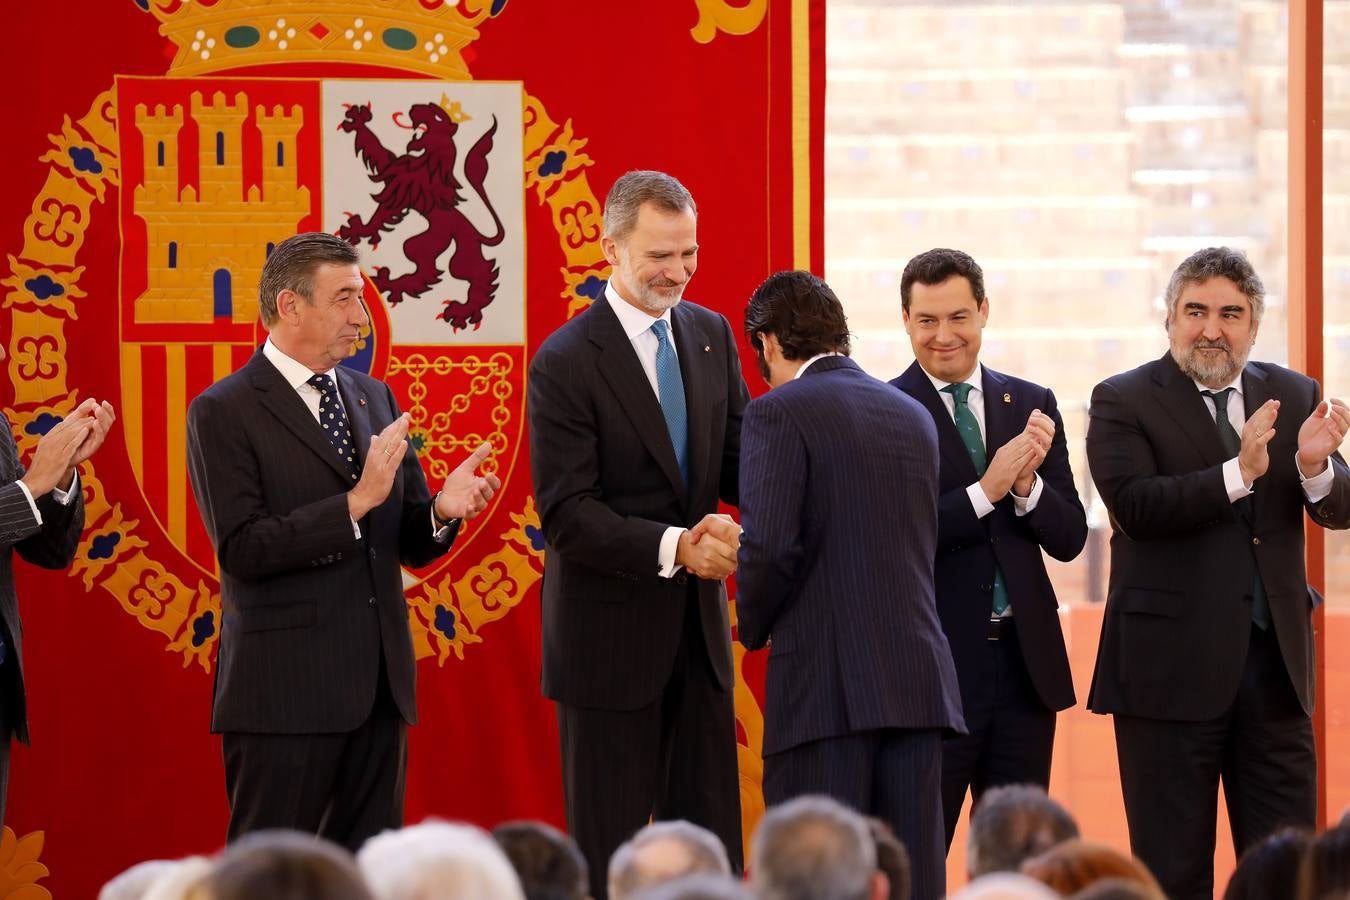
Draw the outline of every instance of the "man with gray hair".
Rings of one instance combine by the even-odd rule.
[[[356,856],[356,861],[376,900],[487,900],[525,900],[525,895],[511,862],[491,835],[474,825],[433,820],[383,833],[369,840]]]
[[[884,900],[888,895],[887,877],[878,871],[875,845],[865,818],[833,799],[822,795],[804,795],[768,810],[755,833],[751,849],[751,875],[760,900]],[[935,900],[922,897],[915,900]]]
[[[662,883],[688,875],[701,873],[730,876],[731,869],[725,848],[716,835],[706,829],[683,820],[651,823],[643,828],[615,851],[608,868],[608,887],[610,900],[631,900],[634,894]]]
[[[1057,844],[1079,836],[1079,829],[1072,816],[1038,784],[1001,785],[986,792],[972,810],[967,841],[966,870],[971,879],[994,872],[1017,872],[1024,860],[1039,855]]]
[[[1322,399],[1317,382],[1275,364],[1247,361],[1264,311],[1264,287],[1244,255],[1228,248],[1208,248],[1185,259],[1170,280],[1165,299],[1169,351],[1158,360],[1099,383],[1092,393],[1087,446],[1090,469],[1112,522],[1110,584],[1089,709],[1112,714],[1132,851],[1150,868],[1172,900],[1212,897],[1217,791],[1222,780],[1237,855],[1282,825],[1315,825],[1316,761],[1312,730],[1313,670],[1310,612],[1318,599],[1307,585],[1304,564],[1304,512],[1322,528],[1350,528],[1350,473],[1337,450],[1350,427],[1350,409],[1339,399]]]
[[[719,501],[737,505],[741,416],[748,398],[733,332],[725,317],[681,298],[698,264],[697,213],[693,198],[679,181],[659,171],[633,171],[618,179],[605,203],[602,247],[613,270],[602,297],[547,338],[531,360],[528,381],[528,420],[533,483],[546,545],[542,590],[542,691],[557,706],[567,826],[588,860],[593,895],[604,900],[606,864],[615,848],[650,819],[686,819],[710,829],[726,846],[733,870],[741,870],[739,789],[733,700],[734,674],[725,579],[735,569],[739,527],[716,515]]]

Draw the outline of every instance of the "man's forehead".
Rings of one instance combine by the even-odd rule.
[[[1222,276],[1216,276],[1204,281],[1187,283],[1183,286],[1178,299],[1179,305],[1209,308],[1214,307],[1240,306],[1245,309],[1251,309],[1250,299],[1229,279]]]

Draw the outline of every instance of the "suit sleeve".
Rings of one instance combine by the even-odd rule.
[[[10,465],[4,467],[13,472],[13,480],[0,487],[0,547],[13,549],[29,563],[48,569],[62,569],[70,564],[77,549],[84,522],[83,494],[77,491],[68,504],[61,504],[50,494],[34,499],[41,517],[41,523],[35,518],[27,496],[18,483],[27,470],[18,459],[17,449],[10,434],[0,435],[7,445],[3,449]],[[0,423],[8,431],[11,423],[0,415]]]
[[[802,436],[780,406],[767,396],[748,406],[744,422],[740,492],[743,531],[736,575],[737,638],[751,651],[765,645],[781,613],[792,599],[805,558],[802,530],[802,509],[808,473],[806,448]]]
[[[1156,437],[1146,432],[1134,407],[1113,383],[1103,381],[1093,390],[1090,407],[1087,452],[1091,475],[1116,527],[1132,540],[1149,540],[1190,533],[1218,519],[1232,518],[1233,511],[1225,488],[1221,464],[1181,475],[1159,475],[1151,443]]]
[[[720,317],[724,335],[725,351],[727,358],[727,415],[719,489],[719,496],[724,503],[739,507],[739,469],[742,420],[749,397],[748,389],[741,370],[740,359],[732,329],[725,317]]]
[[[1308,502],[1305,496],[1304,503],[1310,518],[1317,524],[1327,529],[1340,530],[1350,528],[1350,470],[1340,452],[1336,450],[1328,460],[1328,464],[1334,472],[1331,489],[1327,496],[1315,503]],[[1304,420],[1315,411],[1321,400],[1321,387],[1314,382],[1312,404],[1304,416]]]
[[[461,527],[460,523],[451,526],[447,541],[436,541],[432,523],[431,508],[433,500],[424,471],[411,445],[406,450],[400,466],[400,476],[402,483],[402,500],[399,537],[400,561],[407,567],[418,568],[428,565],[448,551]],[[401,414],[397,401],[388,385],[384,386],[391,422]]]
[[[343,555],[356,552],[358,544],[352,529],[345,491],[297,508],[284,515],[274,514],[267,507],[262,490],[261,465],[287,465],[283,455],[293,450],[293,446],[255,447],[240,409],[224,399],[205,393],[194,400],[188,411],[187,449],[192,488],[205,526],[212,541],[222,570],[243,581],[255,581],[306,568],[341,551]]]
[[[1047,389],[1042,411],[1054,421],[1055,431],[1051,446],[1038,472],[1042,482],[1042,492],[1036,507],[1025,516],[1023,524],[1031,529],[1037,542],[1052,557],[1063,562],[1069,562],[1078,556],[1086,542],[1088,531],[1085,512],[1077,492],[1068,454],[1063,422],[1052,391]]]
[[[657,573],[660,538],[672,524],[618,513],[604,502],[600,485],[598,424],[591,401],[590,372],[583,372],[559,351],[544,349],[536,356],[530,367],[527,398],[532,481],[547,545],[569,561],[608,574]]]
[[[937,545],[939,554],[961,549],[966,546],[987,541],[988,536],[974,508],[966,486],[962,485],[947,491],[938,498],[938,526]]]

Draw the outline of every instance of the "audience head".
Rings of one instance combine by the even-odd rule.
[[[1156,890],[1140,882],[1122,878],[1111,877],[1099,880],[1071,895],[1072,900],[1163,900],[1163,895]]]
[[[862,900],[886,897],[886,881],[877,870],[876,848],[864,818],[836,801],[824,796],[806,795],[772,808],[766,813],[753,838],[751,871],[757,894],[763,900],[809,900],[826,897],[836,900]]]
[[[357,854],[357,861],[375,897],[384,900],[525,900],[520,883],[505,854],[486,831],[471,825],[429,820],[420,824],[393,831],[387,831],[370,839]]]
[[[212,900],[253,900],[264,897],[274,900],[373,900],[372,895],[347,851],[321,838],[293,831],[268,830],[250,833],[230,844],[215,862],[205,880],[205,894],[188,894],[190,898],[208,897]]]
[[[1023,861],[1044,852],[1059,843],[1079,836],[1079,830],[1071,815],[1038,785],[1006,785],[990,789],[984,793],[971,812],[966,861],[967,873],[973,879],[986,874],[1002,871],[1017,871]]]
[[[143,900],[154,886],[162,880],[168,880],[175,872],[191,872],[193,879],[200,878],[209,868],[210,862],[201,857],[191,857],[183,860],[149,860],[132,866],[107,882],[100,891],[97,900]]]
[[[610,900],[625,900],[640,890],[687,875],[702,873],[729,876],[731,871],[726,851],[719,838],[708,830],[684,820],[653,822],[639,830],[632,838],[617,849],[610,859],[607,876]]]
[[[1298,897],[1302,900],[1344,900],[1350,896],[1350,828],[1339,826],[1328,830],[1311,842],[1303,857],[1300,876]]]
[[[495,828],[492,834],[514,868],[527,900],[584,900],[588,894],[588,868],[585,860],[573,839],[558,830],[540,821],[505,822]]]
[[[1287,891],[1298,881],[1303,854],[1313,841],[1313,835],[1306,830],[1289,827],[1276,832],[1247,850],[1240,859],[1223,895],[1223,900],[1264,900]]]
[[[868,817],[866,821],[875,844],[877,859],[877,870],[886,876],[889,888],[888,893],[889,900],[907,900],[911,895],[910,860],[907,850],[886,822],[875,817]]]
[[[967,886],[950,896],[950,900],[1058,900],[1059,895],[1040,881],[1015,872],[996,872],[979,877],[970,882]]]
[[[754,896],[743,883],[731,876],[706,873],[699,873],[679,877],[638,891],[632,896],[632,900],[754,900]]]
[[[1057,845],[1022,864],[1021,872],[1043,882],[1063,896],[1070,896],[1099,880],[1113,878],[1135,881],[1151,890],[1150,896],[1156,900],[1165,900],[1160,888],[1151,874],[1142,863],[1106,845],[1074,839]]]

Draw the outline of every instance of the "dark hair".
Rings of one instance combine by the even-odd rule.
[[[934,248],[915,256],[907,263],[901,278],[902,311],[908,313],[911,302],[912,286],[916,283],[927,286],[939,285],[953,277],[964,277],[968,282],[977,305],[982,305],[986,299],[982,269],[970,255],[958,250],[943,248]]]
[[[887,876],[889,883],[889,900],[908,900],[911,894],[911,868],[909,855],[903,843],[898,839],[889,825],[882,820],[875,817],[868,817],[866,821],[876,847],[877,861],[877,868]]]
[[[228,846],[213,867],[205,882],[208,895],[214,900],[252,900],[263,896],[272,900],[375,900],[349,853],[340,847],[316,836],[285,830],[265,830],[247,834]]]
[[[643,204],[650,203],[664,212],[679,213],[687,209],[697,215],[697,207],[689,191],[674,177],[662,172],[653,170],[632,170],[620,177],[612,187],[605,201],[603,216],[603,235],[617,241],[623,241],[633,229]]]
[[[1298,897],[1302,900],[1328,900],[1332,898],[1343,898],[1350,893],[1350,828],[1338,826],[1328,830],[1310,844],[1303,856],[1300,876]]]
[[[334,235],[321,232],[308,232],[289,237],[273,248],[266,261],[259,279],[259,309],[263,324],[269,328],[279,320],[277,299],[282,290],[291,290],[308,301],[312,300],[315,273],[322,264],[350,265],[359,262],[359,254],[355,247]]]
[[[1180,294],[1187,285],[1203,283],[1215,277],[1224,277],[1232,282],[1250,303],[1253,321],[1259,323],[1263,317],[1265,293],[1263,284],[1247,257],[1241,251],[1226,247],[1211,247],[1195,252],[1180,264],[1169,279],[1164,298],[1167,318],[1170,322],[1175,312]]]
[[[1023,860],[1041,853],[1062,842],[1079,836],[1079,830],[1071,815],[1038,785],[1001,785],[986,791],[975,805],[971,813],[967,850],[967,870],[972,877],[1000,871],[1017,871]]]
[[[1304,853],[1313,841],[1313,835],[1303,828],[1287,827],[1272,834],[1260,842],[1248,848],[1239,861],[1223,894],[1223,900],[1263,900],[1285,892],[1297,882]]]
[[[763,344],[761,334],[771,334],[776,337],[786,360],[805,360],[820,353],[835,352],[847,355],[851,349],[847,321],[841,303],[827,284],[809,272],[796,270],[773,273],[753,292],[745,312],[745,332],[753,348],[762,356]]]
[[[588,894],[588,868],[585,860],[573,839],[551,826],[537,821],[516,821],[501,824],[492,830],[492,835],[508,858],[516,872],[527,900],[584,900]]]

